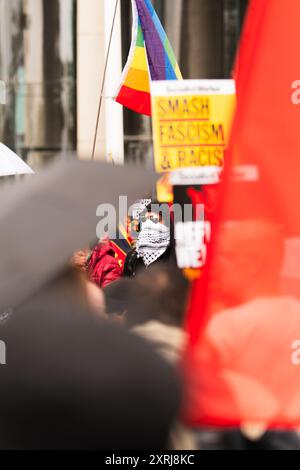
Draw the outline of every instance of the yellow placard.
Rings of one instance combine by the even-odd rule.
[[[183,90],[182,94],[177,93],[172,95],[168,86],[164,95],[163,82],[161,82],[151,90],[152,94],[153,134],[154,143],[155,167],[157,172],[166,172],[181,168],[208,166],[223,166],[224,160],[224,151],[228,143],[235,107],[235,98],[234,87],[228,87],[228,83],[232,80],[217,81],[220,88],[211,88],[206,85],[211,81],[192,81],[194,85],[205,82],[206,86],[190,86],[191,94],[187,92],[186,83],[191,82],[187,80],[178,82]],[[207,90],[207,94],[202,93],[201,90]],[[224,89],[222,82],[227,82]]]
[[[170,182],[169,179],[169,173],[164,173],[157,182],[156,189],[157,196],[157,200],[161,203],[173,203],[174,199],[173,192],[173,187]]]

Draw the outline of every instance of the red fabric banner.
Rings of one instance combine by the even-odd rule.
[[[289,428],[300,425],[300,207],[300,106],[292,103],[292,83],[300,77],[300,58],[298,48],[300,41],[300,0],[251,0],[236,67],[237,87],[237,109],[220,192],[220,202],[213,228],[206,273],[194,284],[187,321],[187,329],[191,336],[187,357],[187,396],[185,414],[188,423],[195,425],[230,426],[251,425],[264,429],[278,427]]]

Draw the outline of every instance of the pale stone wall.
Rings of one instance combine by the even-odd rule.
[[[101,86],[101,82],[103,75],[105,58],[115,2],[111,0],[78,0],[77,5],[77,148],[80,158],[91,158]],[[112,93],[112,79],[119,76],[121,71],[120,18],[120,12],[118,12],[117,22],[116,22],[107,77],[108,85],[105,90],[96,147],[95,159],[107,159],[110,153],[116,162],[122,163],[123,157],[123,131],[122,108],[115,103],[109,102],[109,97]]]

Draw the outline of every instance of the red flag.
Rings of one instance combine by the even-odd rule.
[[[252,0],[239,53],[237,109],[225,173],[220,193],[220,203],[209,252],[206,274],[194,286],[188,318],[188,329],[191,335],[187,366],[188,398],[185,413],[188,422],[195,425],[229,426],[251,424],[264,428],[279,427],[289,428],[300,425],[300,204],[300,107],[292,102],[293,82],[300,78],[300,58],[298,48],[300,41],[300,0]]]

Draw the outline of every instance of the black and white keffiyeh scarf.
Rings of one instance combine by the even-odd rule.
[[[170,243],[170,233],[169,228],[164,225],[160,223],[155,223],[150,220],[148,220],[142,224],[142,229],[139,235],[136,246],[137,254],[138,258],[142,258],[143,261],[146,266],[147,267],[155,261],[164,254],[168,247]]]

